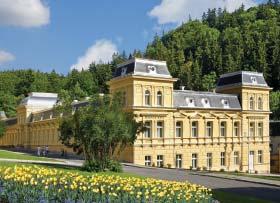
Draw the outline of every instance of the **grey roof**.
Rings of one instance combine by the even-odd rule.
[[[114,77],[123,77],[129,75],[149,76],[154,77],[160,77],[171,78],[166,62],[167,61],[161,61],[146,59],[138,58],[134,58],[126,62],[119,65],[118,66],[114,74]]]
[[[17,124],[17,118],[15,117],[13,118],[9,118],[5,120],[4,121],[7,126],[9,126]]]
[[[191,108],[189,109],[195,108],[216,109],[225,109],[240,110],[241,108],[240,103],[238,99],[238,96],[233,94],[222,94],[210,92],[202,92],[186,90],[174,90],[173,95],[174,103],[174,107],[181,108]],[[188,100],[190,99],[194,100],[193,101],[193,105],[188,105]],[[203,104],[204,99],[208,100],[208,105]],[[227,103],[227,105],[224,104],[225,100]]]
[[[237,72],[229,73],[221,75],[218,81],[217,85],[217,89],[225,87],[236,86],[246,85],[247,86],[251,86],[268,87],[267,83],[266,82],[262,73],[246,71],[239,71]]]

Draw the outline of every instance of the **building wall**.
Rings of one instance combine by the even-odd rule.
[[[158,154],[163,156],[163,165],[174,168],[176,167],[176,155],[181,155],[182,159],[182,168],[189,169],[192,164],[192,154],[197,154],[197,168],[202,168],[207,167],[207,153],[212,153],[212,165],[211,170],[218,170],[222,169],[232,171],[236,170],[245,171],[249,170],[248,165],[249,151],[253,152],[254,171],[263,172],[270,172],[269,133],[269,90],[261,88],[257,89],[248,88],[244,87],[224,90],[223,93],[237,93],[241,94],[242,110],[234,110],[194,109],[173,108],[173,83],[177,79],[169,78],[158,78],[139,76],[127,76],[129,77],[115,78],[108,83],[110,87],[110,93],[113,94],[119,91],[125,93],[126,105],[126,109],[134,113],[136,120],[144,123],[147,121],[151,122],[151,137],[147,138],[143,132],[139,134],[133,146],[129,146],[120,154],[116,155],[120,160],[141,165],[145,165],[145,156],[151,156],[151,165],[157,165]],[[18,107],[18,124],[8,127],[5,135],[0,141],[0,146],[22,146],[35,149],[39,146],[44,146],[48,145],[50,150],[59,151],[66,148],[58,141],[58,124],[56,119],[50,119],[37,121],[33,122],[28,120],[31,111],[32,113],[35,107],[28,108],[25,106]],[[248,108],[249,96],[259,97],[263,98],[263,108],[259,110],[255,99],[253,111]],[[206,125],[209,120],[213,123],[211,137],[206,137]],[[163,122],[163,137],[157,136],[157,121]],[[182,137],[176,137],[176,122],[182,122]],[[149,89],[151,96],[151,101],[149,106],[145,106],[145,91]],[[157,105],[157,92],[162,91],[163,99],[162,107]],[[197,131],[197,137],[192,136],[192,122],[197,122],[198,126]],[[220,127],[222,122],[226,122],[226,135],[222,138]],[[234,122],[238,122],[238,136],[234,135]],[[234,152],[238,152],[238,163],[234,164]],[[221,165],[221,153],[225,152],[224,166]],[[250,123],[254,123],[253,127],[254,135],[250,135]],[[262,122],[262,135],[259,134],[258,124]],[[261,159],[261,163],[259,163],[258,151],[262,153]]]

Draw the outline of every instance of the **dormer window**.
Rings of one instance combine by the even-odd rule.
[[[123,67],[121,70],[121,74],[122,76],[126,74],[127,68],[128,67]]]
[[[229,101],[226,99],[222,99],[221,101],[223,105],[224,108],[229,108]]]
[[[256,77],[252,76],[251,79],[252,83],[255,84],[257,83]]]
[[[210,107],[210,103],[208,98],[204,98],[201,100],[203,107]]]
[[[149,73],[156,74],[156,66],[152,65],[148,65],[147,68],[147,72]]]
[[[195,105],[194,99],[192,98],[186,98],[186,105],[189,107],[194,107]]]

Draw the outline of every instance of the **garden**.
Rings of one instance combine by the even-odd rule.
[[[103,202],[110,203],[129,202],[133,203],[169,202],[176,203],[199,202],[201,203],[212,202],[212,195],[211,190],[199,185],[191,184],[187,182],[179,182],[160,180],[149,178],[123,176],[111,174],[93,173],[81,173],[37,166],[27,165],[4,166],[0,168],[0,180],[1,202],[29,202],[27,203],[36,202]]]

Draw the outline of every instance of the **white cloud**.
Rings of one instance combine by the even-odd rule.
[[[10,53],[3,50],[0,50],[0,64],[1,64],[12,61],[15,59],[14,55]]]
[[[162,24],[173,23],[179,24],[189,19],[189,15],[193,19],[200,19],[203,13],[207,11],[209,7],[210,8],[226,8],[230,12],[231,12],[238,8],[244,3],[245,9],[256,5],[256,2],[253,0],[162,0],[160,4],[155,6],[148,14],[148,15],[157,19],[158,24]]]
[[[7,25],[23,27],[36,27],[48,24],[50,20],[50,12],[49,7],[48,7],[40,0],[0,0],[0,25]]]
[[[106,62],[110,62],[112,59],[112,55],[118,51],[117,48],[117,47],[112,41],[104,39],[100,39],[102,40],[98,40],[90,47],[89,47],[84,55],[78,58],[77,63],[71,66],[71,69],[75,69],[80,70],[84,69],[84,70],[88,69],[89,65],[94,62],[97,63]]]

